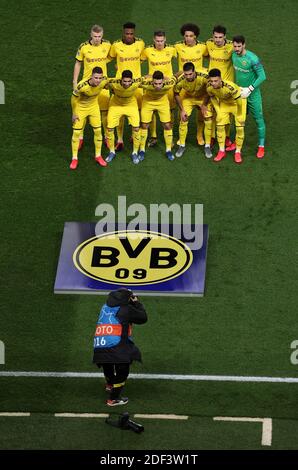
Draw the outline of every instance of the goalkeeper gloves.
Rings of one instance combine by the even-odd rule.
[[[254,87],[251,85],[248,87],[241,88],[241,98],[248,98],[253,91],[254,91]]]

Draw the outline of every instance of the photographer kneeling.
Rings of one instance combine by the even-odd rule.
[[[97,323],[94,339],[94,352],[93,361],[99,368],[103,366],[103,370],[106,380],[106,390],[110,394],[109,398],[106,402],[108,406],[114,406],[126,404],[128,402],[128,398],[120,396],[129,373],[130,365],[134,360],[142,362],[141,353],[132,340],[132,323],[141,324],[146,323],[147,319],[146,311],[141,303],[131,290],[124,288],[120,289],[110,292],[106,302],[101,309]]]

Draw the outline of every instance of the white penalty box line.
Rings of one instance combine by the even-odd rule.
[[[148,380],[199,381],[233,382],[248,383],[298,383],[298,378],[294,377],[247,376],[210,375],[190,375],[156,374],[130,374],[130,378]],[[54,372],[32,371],[0,371],[0,377],[27,377],[50,378],[104,378],[103,373],[77,372]],[[232,417],[214,417],[213,421],[240,422],[257,422],[262,423],[262,438],[261,442],[262,446],[271,446],[272,440],[272,418]],[[90,413],[55,413],[55,417],[76,418],[107,418],[108,414]],[[189,416],[169,415],[146,415],[136,414],[135,418],[162,419],[172,419],[187,420]],[[30,416],[30,413],[0,413],[0,416]]]
[[[282,377],[260,376],[242,376],[220,375],[200,375],[170,374],[135,374],[133,373],[128,376],[133,379],[152,380],[195,381],[235,382],[239,382],[243,383],[247,382],[256,383],[298,383],[298,377]],[[95,372],[94,373],[88,372],[74,372],[28,371],[0,371],[0,377],[26,377],[49,378],[104,378],[103,373]]]
[[[263,418],[241,417],[214,417],[213,420],[216,421],[238,422],[258,422],[262,423],[262,434],[261,445],[264,446],[271,446],[272,442],[272,418]]]
[[[262,433],[261,446],[271,446],[272,442],[272,418],[264,418],[242,417],[213,417],[213,421],[240,422],[255,422],[262,423]],[[99,419],[108,418],[110,415],[107,413],[75,413],[62,412],[58,413],[53,413],[54,417],[59,418],[94,419]],[[134,418],[148,419],[159,420],[170,420],[185,421],[189,419],[189,416],[185,415],[167,414],[134,414]],[[0,417],[29,417],[33,414],[29,412],[0,412]]]

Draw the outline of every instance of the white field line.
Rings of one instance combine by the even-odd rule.
[[[241,417],[214,417],[213,420],[216,421],[243,422],[258,422],[262,423],[262,435],[261,446],[271,446],[272,440],[272,418],[263,418]],[[151,419],[174,420],[188,420],[189,416],[185,415],[165,414],[134,414],[134,418]],[[103,413],[54,413],[54,417],[69,418],[83,418],[87,419],[94,418],[105,418],[109,417],[109,414]],[[25,412],[0,412],[0,416],[7,417],[27,417],[31,416],[31,413]]]
[[[271,446],[272,440],[272,418],[262,418],[240,417],[214,417],[213,419],[214,421],[247,422],[261,422],[262,424],[262,436],[261,445],[266,446]]]
[[[54,413],[54,416],[60,418],[85,418],[89,419],[96,418],[108,418],[110,415],[107,413]],[[185,415],[165,414],[134,414],[134,418],[152,419],[175,420],[186,420],[190,417]],[[31,416],[31,413],[25,412],[0,412],[0,416],[9,417],[27,417]]]
[[[136,414],[135,413],[134,418],[154,419],[176,420],[188,420],[189,418],[190,417],[185,415],[165,414]]]
[[[109,417],[109,414],[103,413],[55,413],[54,415],[55,417],[72,418],[105,418]]]
[[[134,418],[158,419],[171,420],[186,420],[190,417],[185,415],[165,414],[134,414]],[[70,418],[105,418],[109,417],[109,414],[101,413],[55,413],[54,415],[55,417]]]
[[[170,380],[177,381],[181,380],[190,381],[205,381],[228,382],[250,382],[263,383],[267,382],[272,383],[298,383],[298,377],[282,377],[260,376],[239,376],[217,375],[184,375],[162,374],[133,374],[133,373],[128,376],[133,379],[156,380]],[[54,372],[32,371],[0,371],[0,377],[44,377],[51,378],[49,377],[58,378],[102,378],[104,377],[102,373],[78,372]]]

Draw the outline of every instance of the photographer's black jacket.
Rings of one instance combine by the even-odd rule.
[[[120,343],[115,347],[99,349],[94,349],[93,362],[98,364],[111,363],[115,364],[120,363],[130,363],[134,360],[141,361],[141,353],[137,347],[132,341],[128,339],[128,329],[130,324],[144,324],[147,320],[147,315],[143,305],[138,301],[133,302],[127,298],[127,294],[125,292],[121,293],[119,290],[110,293],[106,302],[108,306],[113,307],[120,306],[120,309],[117,315],[117,317],[122,326],[122,334]]]

